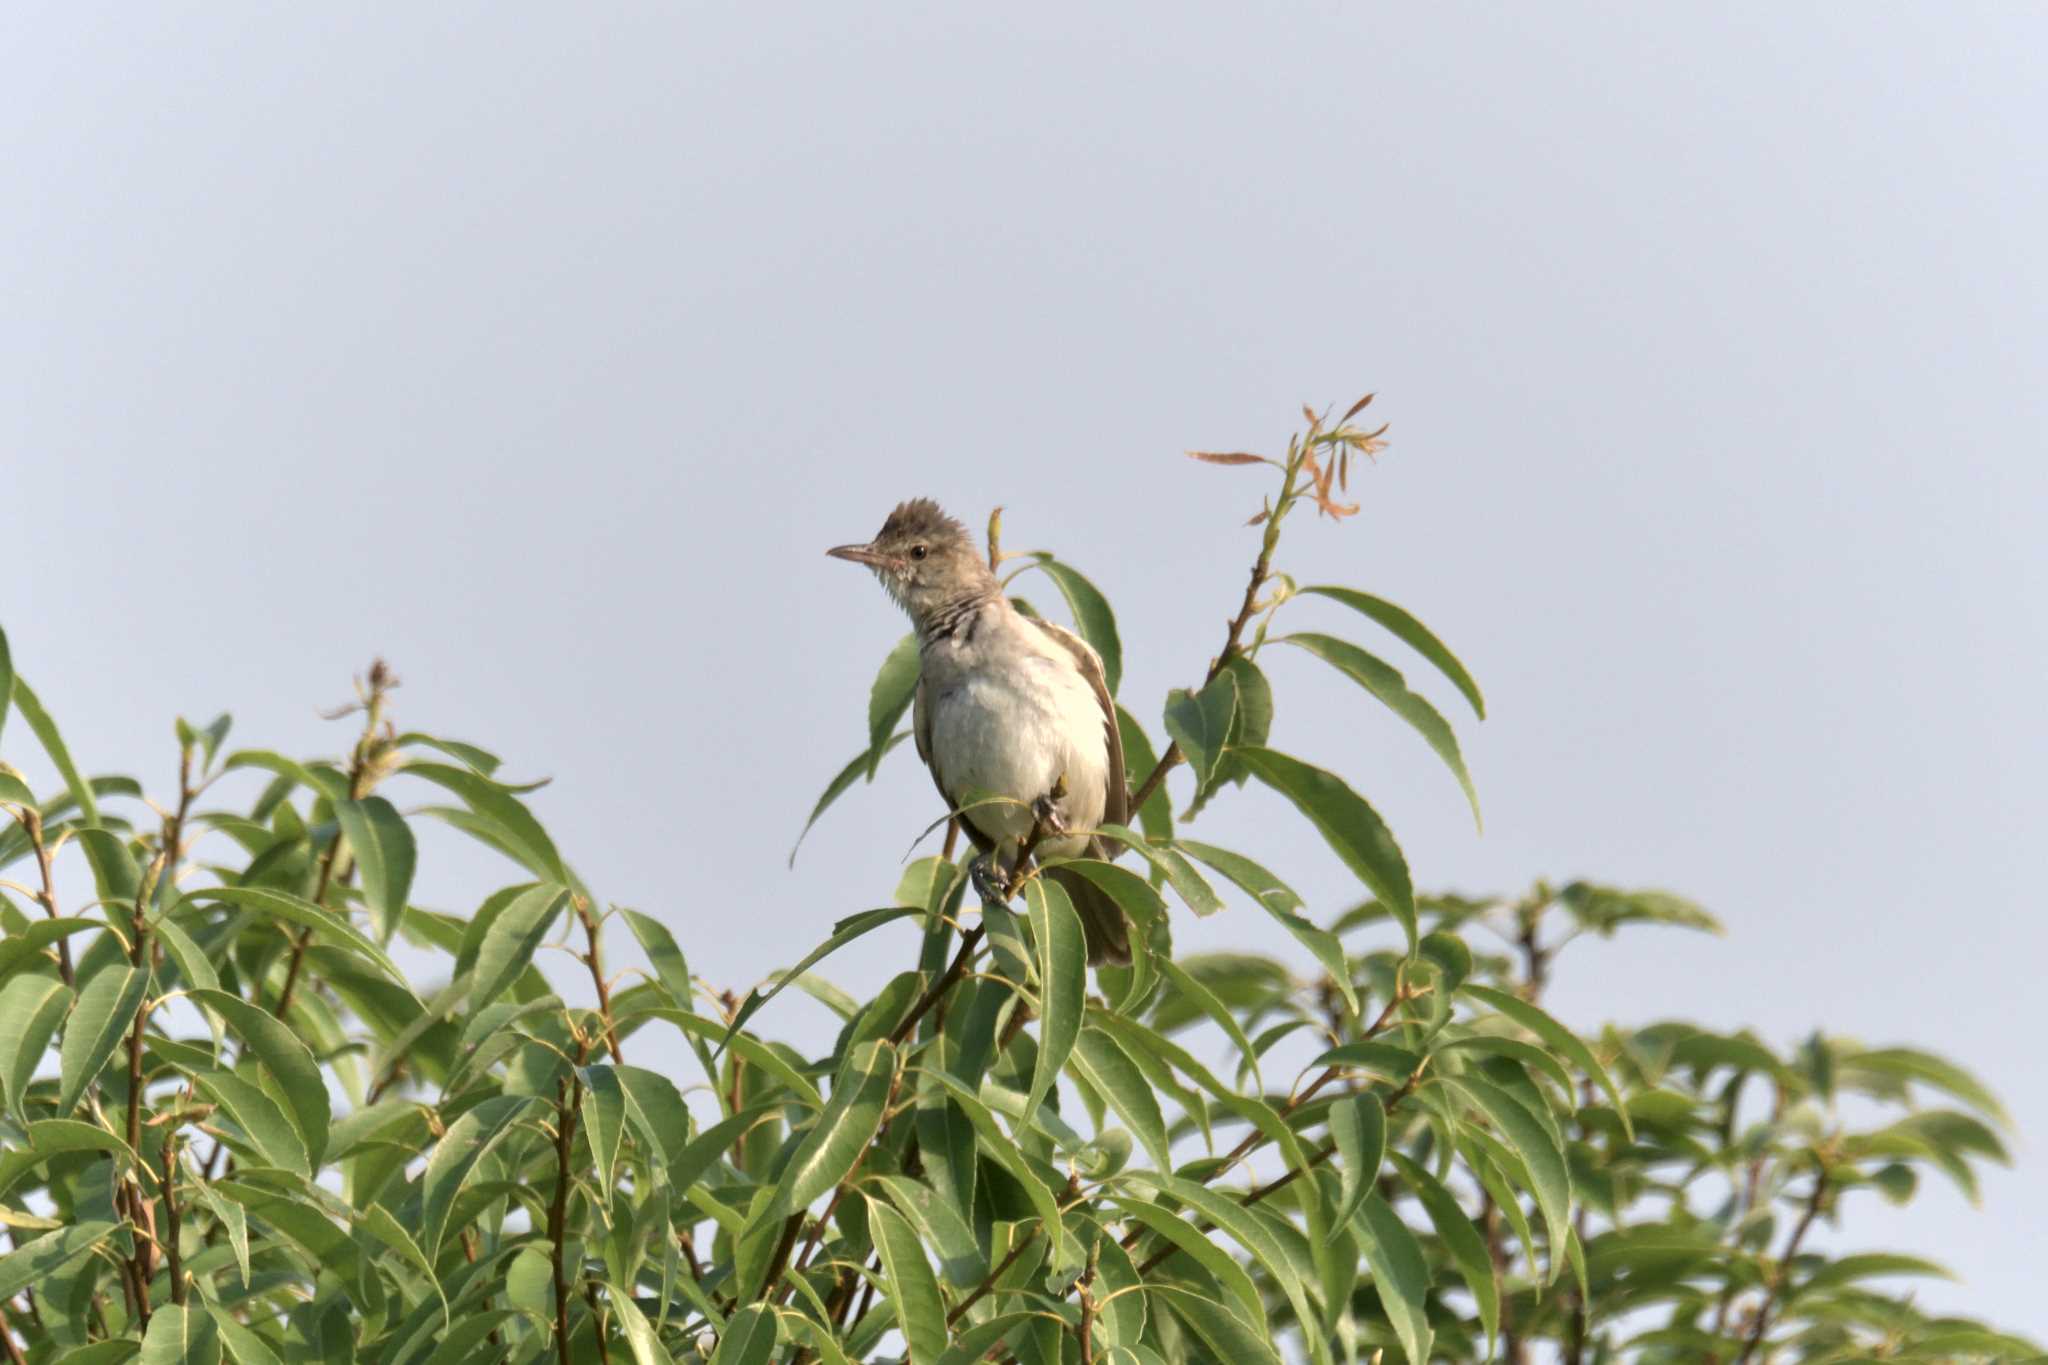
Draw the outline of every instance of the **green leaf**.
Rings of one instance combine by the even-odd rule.
[[[1212,782],[1229,736],[1236,709],[1236,681],[1228,671],[1219,671],[1198,693],[1176,688],[1169,692],[1165,710],[1165,725],[1172,738],[1177,741],[1196,775],[1198,788]]]
[[[9,803],[25,807],[34,807],[36,803],[32,792],[22,780],[11,773],[0,769],[0,802]],[[4,695],[0,695],[0,713],[4,713]]]
[[[484,1157],[517,1126],[538,1102],[530,1096],[498,1095],[486,1100],[457,1119],[437,1143],[422,1174],[418,1242],[428,1258],[437,1260],[454,1200]]]
[[[1491,1356],[1499,1325],[1500,1297],[1491,1256],[1484,1236],[1449,1191],[1433,1175],[1397,1150],[1389,1156],[1425,1209],[1476,1304]]]
[[[0,988],[0,1105],[20,1118],[23,1098],[59,1024],[63,1021],[72,1003],[72,992],[58,978],[36,973],[21,973],[7,980]]]
[[[1409,690],[1399,671],[1363,650],[1341,639],[1312,633],[1299,633],[1276,638],[1273,643],[1294,645],[1316,655],[1352,679],[1417,731],[1451,770],[1468,799],[1477,826],[1483,827],[1478,797],[1453,730],[1429,701]]]
[[[268,1344],[252,1330],[234,1319],[229,1312],[220,1308],[209,1306],[207,1311],[214,1321],[227,1352],[238,1365],[282,1365],[282,1360]]]
[[[137,1365],[219,1365],[222,1350],[218,1330],[212,1317],[204,1311],[173,1304],[163,1304],[151,1313]]]
[[[1333,1221],[1333,1233],[1349,1222],[1365,1198],[1372,1193],[1385,1152],[1386,1115],[1380,1098],[1368,1090],[1341,1097],[1331,1104],[1326,1121],[1338,1152],[1341,1188],[1338,1215]]]
[[[82,987],[66,1026],[60,1050],[60,1087],[57,1112],[61,1117],[70,1114],[102,1071],[119,1043],[127,1035],[147,994],[149,971],[124,965],[100,972]]]
[[[362,799],[334,803],[335,816],[355,856],[362,890],[377,928],[379,942],[387,947],[404,913],[416,865],[416,845],[411,829],[387,799],[372,795]]]
[[[1540,1008],[1512,994],[1476,983],[1468,983],[1463,988],[1463,993],[1488,1005],[1534,1034],[1596,1082],[1608,1097],[1619,1115],[1626,1134],[1633,1141],[1633,1128],[1621,1093],[1607,1070],[1580,1039]]]
[[[472,1012],[483,1009],[505,991],[531,963],[534,955],[572,894],[564,886],[541,883],[532,886],[513,898],[485,929],[477,949],[474,979],[468,1007]]]
[[[1174,845],[1216,870],[1251,896],[1260,908],[1278,922],[1319,961],[1356,1017],[1359,1006],[1341,941],[1336,935],[1313,924],[1303,913],[1303,903],[1294,891],[1263,866],[1238,854],[1193,840],[1178,839]]]
[[[186,902],[220,902],[283,920],[311,929],[352,950],[394,983],[409,990],[406,978],[383,950],[344,919],[317,904],[294,895],[272,889],[253,887],[209,887],[185,892]]]
[[[897,1047],[885,1041],[874,1041],[856,1051],[833,1087],[831,1097],[782,1171],[773,1198],[760,1216],[775,1221],[806,1207],[844,1180],[853,1170],[880,1126],[882,1113],[894,1081],[898,1059]]]
[[[260,1087],[229,1071],[210,1071],[194,1074],[193,1080],[245,1134],[265,1163],[309,1179],[313,1172],[305,1142],[281,1108]]]
[[[912,703],[921,669],[921,650],[917,635],[913,631],[901,638],[885,658],[872,684],[868,703],[869,759],[868,775],[871,780],[877,765],[888,749],[892,733]]]
[[[988,1273],[988,1263],[966,1218],[974,1212],[971,1205],[960,1205],[923,1182],[898,1175],[873,1176],[872,1183],[880,1186],[900,1213],[913,1225],[921,1243],[935,1252],[946,1279],[962,1289],[972,1288]]]
[[[432,763],[411,763],[399,771],[405,775],[431,781],[456,795],[476,815],[493,826],[500,835],[499,845],[537,875],[568,886],[573,880],[547,833],[523,803],[494,782],[467,769]]]
[[[4,628],[0,628],[0,731],[3,733],[13,690],[14,676],[10,650]],[[18,799],[23,804],[33,804],[33,797],[18,798],[0,791],[0,800],[14,801]]]
[[[1299,594],[1324,596],[1349,606],[1385,627],[1441,671],[1465,697],[1477,716],[1483,719],[1485,714],[1483,698],[1478,687],[1463,666],[1436,636],[1405,610],[1388,601],[1349,588],[1319,585],[1300,589]]]
[[[873,773],[881,758],[911,736],[906,729],[889,738],[880,748],[879,754],[872,748],[863,750],[852,758],[830,782],[815,804],[788,856],[787,865],[793,866],[804,839],[820,817],[858,779]]]
[[[275,773],[335,802],[349,800],[348,778],[327,765],[306,765],[274,752],[258,750],[239,750],[229,756],[222,764],[223,772],[252,767]]]
[[[1235,751],[1260,779],[1285,796],[1306,815],[1349,868],[1383,902],[1405,930],[1411,955],[1418,939],[1414,894],[1408,867],[1397,843],[1372,807],[1336,776],[1271,748],[1246,748]]]
[[[25,680],[14,674],[11,689],[14,707],[36,735],[43,748],[63,779],[87,826],[99,826],[100,819],[93,786],[84,780],[75,765],[53,721]]]
[[[1205,917],[1221,910],[1223,905],[1207,882],[1185,856],[1169,845],[1158,844],[1124,826],[1105,821],[1097,827],[1097,833],[1122,843],[1136,852],[1161,873],[1180,897],[1197,915]]]
[[[728,1036],[743,1027],[754,1013],[823,959],[847,944],[884,925],[911,916],[924,916],[922,907],[896,906],[861,912],[836,922],[831,936],[792,967],[780,973],[769,989],[752,991],[728,1027]]]
[[[1165,1122],[1155,1092],[1133,1060],[1109,1034],[1091,1026],[1081,1031],[1069,1062],[1079,1070],[1084,1080],[1098,1091],[1144,1146],[1147,1154],[1160,1169],[1170,1169],[1173,1164]]]
[[[1844,1077],[1879,1077],[1896,1082],[1917,1082],[1945,1092],[1969,1105],[2001,1125],[2012,1127],[2011,1116],[1990,1090],[1963,1069],[1938,1056],[1915,1049],[1897,1047],[1848,1052],[1839,1057],[1838,1066]]]
[[[290,1109],[290,1115],[312,1166],[318,1168],[327,1146],[331,1117],[328,1089],[310,1049],[274,1015],[220,990],[193,990],[188,997],[204,1008],[220,1015],[275,1078]]]
[[[117,1231],[120,1226],[112,1221],[79,1222],[46,1233],[0,1256],[0,1301],[12,1299],[19,1292],[57,1274],[72,1262],[86,1255]]]
[[[1196,1224],[1179,1211],[1170,1211],[1158,1204],[1126,1195],[1113,1196],[1114,1205],[1130,1218],[1143,1225],[1207,1272],[1230,1296],[1235,1303],[1234,1314],[1252,1326],[1263,1337],[1270,1331],[1260,1290],[1236,1258],[1200,1230]]]
[[[605,1281],[607,1299],[637,1365],[673,1365],[673,1358],[659,1340],[653,1327],[629,1293]],[[773,1335],[771,1322],[769,1342],[772,1351]]]
[[[1119,703],[1115,708],[1119,733],[1125,756],[1128,779],[1133,790],[1143,782],[1157,764],[1157,753],[1141,724]],[[1174,830],[1171,803],[1166,784],[1163,780],[1133,817],[1149,839],[1168,839]]]
[[[1121,646],[1115,619],[1107,601],[1088,579],[1072,568],[1048,555],[1034,555],[1037,567],[1051,577],[1067,602],[1078,632],[1101,656],[1106,686],[1112,698],[1118,692],[1121,675]]]
[[[1086,949],[1082,925],[1065,890],[1054,881],[1039,876],[1026,884],[1026,903],[1036,948],[1040,989],[1038,1054],[1022,1120],[1028,1121],[1056,1081],[1079,1034],[1085,1009]]]
[[[1352,1224],[1360,1235],[1361,1249],[1373,1276],[1374,1287],[1410,1362],[1428,1362],[1433,1339],[1425,1304],[1430,1286],[1429,1271],[1420,1247],[1410,1229],[1377,1193],[1369,1193]]]
[[[590,1064],[580,1070],[583,1087],[580,1108],[581,1119],[594,1161],[596,1182],[601,1189],[609,1191],[615,1183],[615,1170],[624,1132],[626,1101],[622,1083],[610,1065]]]
[[[621,1065],[612,1069],[622,1087],[627,1121],[634,1127],[649,1159],[664,1162],[679,1157],[688,1144],[690,1133],[690,1116],[678,1088],[665,1074],[630,1065]]]
[[[1210,1349],[1214,1359],[1238,1365],[1251,1365],[1254,1361],[1267,1365],[1280,1365],[1280,1358],[1267,1337],[1254,1331],[1242,1320],[1218,1302],[1181,1287],[1157,1283],[1148,1285],[1147,1292],[1164,1301]]]
[[[399,747],[428,746],[456,758],[487,778],[492,777],[503,762],[498,756],[477,746],[463,742],[439,738],[419,732],[408,732],[398,736],[395,742]]]
[[[1508,1146],[1523,1163],[1553,1248],[1561,1248],[1568,1231],[1572,1186],[1564,1155],[1547,1128],[1515,1098],[1470,1071],[1461,1076],[1441,1075],[1438,1080],[1461,1094],[1493,1122]],[[1554,1254],[1548,1272],[1553,1279],[1562,1265]]]
[[[771,1309],[758,1305],[750,1305],[733,1314],[720,1334],[716,1349],[708,1365],[768,1365],[776,1347],[777,1331],[775,1314]]]
[[[251,1258],[246,1210],[239,1204],[221,1197],[208,1179],[193,1182],[202,1199],[209,1207],[222,1227],[226,1232],[245,1288],[251,1284]]]
[[[869,1196],[866,1206],[875,1246],[882,1259],[889,1302],[908,1347],[910,1365],[923,1365],[937,1360],[947,1346],[947,1328],[944,1305],[935,1275],[912,1226],[887,1202]]]
[[[1259,1215],[1236,1200],[1195,1181],[1180,1176],[1136,1170],[1128,1177],[1147,1183],[1178,1200],[1208,1220],[1243,1247],[1268,1272],[1287,1299],[1300,1323],[1316,1322],[1306,1298],[1300,1274],[1277,1234]]]
[[[670,932],[659,920],[638,911],[626,909],[622,913],[635,937],[654,968],[658,981],[671,997],[676,1006],[686,1011],[694,1010],[694,992],[692,978],[684,955]]]
[[[1920,1257],[1895,1253],[1863,1253],[1839,1257],[1820,1266],[1791,1292],[1792,1297],[1814,1290],[1839,1286],[1870,1278],[1901,1275],[1952,1280],[1956,1278],[1951,1271],[1937,1263]]]
[[[705,1130],[685,1146],[669,1163],[669,1182],[672,1188],[688,1189],[747,1131],[768,1115],[780,1111],[781,1103],[766,1103],[745,1108]]]

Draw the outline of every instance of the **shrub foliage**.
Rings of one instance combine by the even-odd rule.
[[[1198,454],[1272,477],[1247,586],[1201,686],[1165,698],[1162,737],[1121,713],[1138,811],[1117,862],[1076,862],[1133,920],[1134,963],[1087,974],[1079,920],[1057,883],[1026,874],[1007,904],[973,904],[963,859],[924,857],[881,906],[845,917],[818,948],[742,999],[692,972],[686,922],[605,903],[574,871],[486,750],[396,726],[382,664],[360,681],[354,747],[331,760],[228,747],[228,720],[176,727],[177,787],[150,800],[131,777],[84,775],[0,640],[1,746],[40,749],[58,784],[42,796],[0,764],[0,1204],[5,1351],[13,1362],[541,1361],[1081,1362],[1617,1359],[1721,1362],[2034,1356],[2028,1343],[1920,1309],[1900,1284],[1941,1270],[1919,1256],[1855,1250],[1839,1223],[1863,1199],[1909,1200],[1929,1173],[1973,1191],[1979,1166],[2004,1159],[1998,1102],[1959,1068],[1924,1052],[1817,1035],[1791,1050],[1670,1021],[1575,1034],[1540,1004],[1559,951],[1580,935],[1716,927],[1679,897],[1576,883],[1493,900],[1417,894],[1398,845],[1369,802],[1338,775],[1267,744],[1276,701],[1260,661],[1283,644],[1325,660],[1431,747],[1469,798],[1473,786],[1446,716],[1365,644],[1407,650],[1448,704],[1483,716],[1483,694],[1450,650],[1403,608],[1352,587],[1296,585],[1277,564],[1295,513],[1341,518],[1352,465],[1380,447],[1358,404],[1336,421],[1315,413],[1282,455]],[[1248,781],[1277,791],[1359,880],[1363,903],[1319,916],[1253,854],[1188,837],[1197,811]],[[414,904],[415,825],[443,821],[524,870],[462,912]],[[813,822],[896,748],[917,665],[909,643],[887,656],[869,697],[867,742],[825,790]],[[1003,555],[990,525],[994,562],[1048,579],[1117,680],[1122,651],[1110,605],[1085,576],[1050,555]],[[1173,922],[1230,904],[1287,953],[1175,954]],[[907,968],[860,995],[816,973],[832,951],[871,933],[901,941]],[[823,1052],[774,1037],[775,998],[795,985],[844,1021]],[[927,813],[867,812],[881,829],[912,831]],[[72,859],[91,897],[59,895]]]

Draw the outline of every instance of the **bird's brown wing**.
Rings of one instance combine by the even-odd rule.
[[[931,726],[932,722],[925,681],[920,675],[914,692],[912,716],[913,741],[919,756],[923,760],[948,812],[955,808],[955,800],[948,792],[932,758]],[[963,817],[954,818],[976,848],[987,853],[993,846],[993,842],[980,832],[971,820]]]
[[[1114,703],[1109,693],[1100,656],[1092,646],[1071,631],[1041,618],[1027,617],[1040,629],[1069,652],[1094,692],[1102,712],[1108,759],[1108,779],[1102,819],[1107,823],[1127,824],[1129,816],[1129,794],[1123,749]],[[1092,851],[1096,857],[1109,858],[1122,849],[1112,841],[1096,839]]]

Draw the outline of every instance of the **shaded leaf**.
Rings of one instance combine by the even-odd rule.
[[[908,1347],[909,1365],[923,1365],[937,1361],[946,1349],[947,1335],[944,1304],[935,1276],[917,1236],[907,1220],[887,1202],[869,1196],[866,1207],[876,1249],[882,1260],[889,1302]]]
[[[1086,942],[1080,920],[1065,890],[1056,882],[1040,876],[1028,882],[1025,889],[1027,908],[1036,949],[1040,991],[1038,1052],[1023,1117],[1027,1122],[1055,1083],[1079,1034],[1085,1007],[1086,973]]]
[[[1418,938],[1414,895],[1408,867],[1398,845],[1373,808],[1333,774],[1273,749],[1246,748],[1235,751],[1258,777],[1293,802],[1318,829],[1339,857],[1388,908],[1405,930],[1411,954]]]
[[[387,799],[373,795],[362,799],[334,803],[334,812],[356,860],[361,888],[378,930],[378,941],[387,947],[404,913],[416,865],[416,844],[410,828]]]
[[[125,966],[106,969],[82,985],[66,1025],[60,1051],[60,1086],[56,1113],[69,1116],[104,1068],[118,1045],[128,1032],[147,995],[149,972],[141,968]]]
[[[1165,708],[1165,725],[1170,735],[1177,741],[1195,774],[1198,787],[1211,783],[1228,739],[1236,713],[1236,680],[1228,670],[1220,671],[1197,692],[1177,688],[1169,692]]]
[[[1341,1189],[1334,1231],[1351,1220],[1360,1205],[1373,1190],[1385,1152],[1386,1114],[1380,1098],[1368,1090],[1341,1097],[1330,1105],[1326,1122],[1338,1152]]]

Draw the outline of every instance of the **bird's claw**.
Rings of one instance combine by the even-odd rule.
[[[971,881],[977,893],[985,903],[1001,905],[1007,902],[1008,876],[1003,873],[992,854],[984,854],[973,860],[969,867]]]
[[[1042,833],[1048,835],[1060,835],[1066,833],[1067,825],[1056,804],[1060,794],[1056,789],[1055,793],[1042,796],[1033,801],[1031,807],[1035,819]]]

